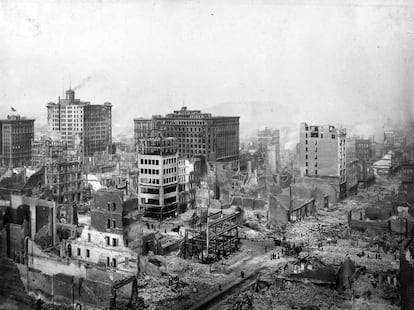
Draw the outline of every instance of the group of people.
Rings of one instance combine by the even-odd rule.
[[[279,253],[275,254],[276,253],[272,253],[271,256],[271,260],[281,259],[280,258],[280,257]]]

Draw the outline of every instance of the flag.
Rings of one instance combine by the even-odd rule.
[[[16,112],[16,110],[12,107],[11,106],[11,111]]]

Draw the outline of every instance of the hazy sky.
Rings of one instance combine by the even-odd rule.
[[[306,1],[259,0],[217,1],[80,1],[32,2],[0,1],[0,118],[5,117],[13,105],[20,114],[36,118],[38,123],[46,123],[46,103],[57,100],[71,80],[72,87],[85,81],[76,94],[77,98],[99,104],[108,101],[113,103],[113,132],[132,134],[133,118],[167,113],[182,106],[214,113],[241,116],[241,130],[244,135],[260,127],[289,127],[296,131],[302,121],[318,124],[329,123],[346,126],[356,133],[373,133],[379,130],[387,119],[396,120],[414,115],[414,1],[375,0],[349,1],[344,0]]]

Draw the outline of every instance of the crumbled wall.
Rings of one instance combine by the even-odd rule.
[[[283,207],[276,197],[272,195],[269,195],[269,211],[268,222],[270,225],[277,226],[286,225],[288,221],[288,214],[287,210]]]

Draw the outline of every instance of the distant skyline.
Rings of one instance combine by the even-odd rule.
[[[56,100],[71,85],[76,91],[76,97],[94,104],[101,104],[109,100],[113,105],[113,136],[132,133],[134,117],[149,117],[154,114],[165,114],[184,106],[216,114],[241,116],[241,135],[247,135],[262,127],[291,128],[292,144],[301,122],[342,125],[351,133],[367,135],[378,134],[388,119],[394,122],[414,119],[414,39],[414,4],[410,1],[377,0],[295,1],[270,0],[160,1],[72,1],[67,3],[58,1],[3,1],[0,10],[0,118],[6,117],[12,106],[22,115],[35,118],[37,124],[46,124],[46,103]]]

